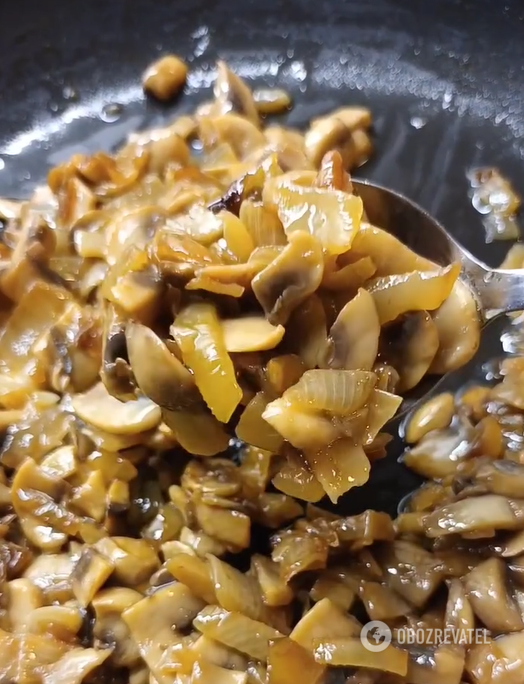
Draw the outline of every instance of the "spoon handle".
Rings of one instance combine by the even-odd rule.
[[[508,313],[524,309],[524,269],[505,270],[501,269],[491,269],[466,253],[462,258],[462,270],[463,274],[477,295],[484,318],[488,320],[502,313]]]

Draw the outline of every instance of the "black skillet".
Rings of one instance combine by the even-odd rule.
[[[3,0],[0,18],[0,196],[23,197],[44,178],[47,169],[78,151],[93,151],[118,145],[130,130],[159,123],[209,97],[213,61],[219,56],[250,83],[280,84],[292,93],[296,106],[286,119],[294,125],[303,126],[310,118],[342,104],[366,104],[372,108],[375,124],[376,155],[358,174],[403,192],[434,214],[469,250],[493,266],[499,264],[508,243],[485,244],[480,220],[468,201],[466,171],[473,166],[496,165],[510,178],[519,192],[524,195],[524,3],[520,0],[145,0]],[[347,496],[339,510],[349,513],[373,506],[394,512],[401,498],[416,485],[416,479],[396,461],[403,447],[397,439],[388,458],[376,465],[369,485]],[[178,102],[166,108],[145,99],[140,88],[140,73],[158,55],[169,50],[186,57],[192,70],[186,93]],[[499,329],[488,330],[477,363],[449,381],[454,388],[479,370],[482,362],[500,352]]]

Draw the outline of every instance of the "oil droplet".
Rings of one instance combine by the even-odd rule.
[[[199,140],[196,138],[192,140],[191,139],[190,145],[193,151],[197,153],[201,152],[203,149],[203,143]]]
[[[291,76],[300,83],[306,80],[307,74],[307,70],[303,62],[299,60],[295,60],[297,61],[292,62],[290,66]]]
[[[287,54],[286,52],[288,58],[291,59],[294,57],[294,50],[295,49],[291,48],[287,50]]]
[[[442,103],[442,107],[444,110],[449,109],[453,98],[453,94],[450,90],[446,90],[443,96]]]
[[[427,123],[427,119],[417,116],[413,116],[410,120],[410,125],[417,130],[423,128]]]
[[[195,44],[193,52],[195,57],[199,57],[203,55],[209,47],[210,41],[209,28],[204,25],[199,27],[191,34],[191,38],[195,41]]]
[[[48,106],[49,110],[54,113],[58,112],[58,110],[59,108],[57,103],[53,102],[52,102],[48,104]]]
[[[107,123],[113,123],[117,121],[120,117],[123,111],[123,106],[118,103],[107,103],[102,109],[100,116],[101,120]]]
[[[78,100],[78,94],[76,90],[72,87],[70,86],[65,86],[62,91],[62,95],[65,100],[70,101],[74,101]]]

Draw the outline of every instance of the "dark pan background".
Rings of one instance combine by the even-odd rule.
[[[0,195],[26,197],[36,183],[43,181],[48,168],[68,158],[74,152],[111,148],[121,142],[129,131],[160,123],[208,98],[214,60],[219,56],[250,83],[279,85],[291,91],[296,105],[286,120],[303,127],[310,118],[342,104],[367,104],[374,114],[376,154],[358,173],[404,192],[435,214],[466,247],[492,265],[500,263],[508,243],[485,245],[482,226],[468,199],[466,170],[479,165],[497,165],[524,196],[524,1],[516,0],[227,0],[2,0],[0,10]],[[192,71],[184,96],[168,108],[145,100],[140,87],[141,71],[159,54],[172,50],[187,59]],[[396,461],[401,446],[397,441],[389,458],[375,468],[371,483],[345,500],[344,510],[373,506],[393,510],[401,498],[416,482]],[[500,325],[489,331],[478,358],[481,362],[500,351],[497,339]],[[107,104],[121,104],[121,115],[112,123]],[[450,383],[456,386],[473,371],[468,369]]]

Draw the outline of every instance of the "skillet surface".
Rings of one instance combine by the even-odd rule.
[[[524,6],[520,0],[297,0],[214,0],[85,0],[81,3],[68,0],[21,1],[9,4],[0,23],[0,91],[3,95],[0,117],[0,195],[26,197],[33,185],[43,180],[48,168],[68,158],[73,152],[107,149],[121,142],[129,131],[159,123],[209,97],[213,63],[218,55],[249,82],[283,86],[291,92],[297,104],[286,120],[301,127],[312,117],[342,104],[368,104],[374,114],[376,155],[359,173],[405,193],[436,215],[466,247],[492,265],[500,263],[508,243],[485,245],[482,226],[467,197],[466,169],[481,165],[497,165],[524,196]],[[402,443],[394,442],[390,457],[375,467],[370,484],[351,494],[341,507],[345,513],[372,507],[394,511],[401,497],[414,488],[417,480],[396,462]],[[140,87],[140,73],[157,55],[171,50],[187,58],[192,70],[185,96],[168,108],[145,100]],[[452,388],[477,371],[482,361],[500,352],[500,323],[488,329],[477,363],[449,381]],[[119,104],[117,116],[109,105]]]

